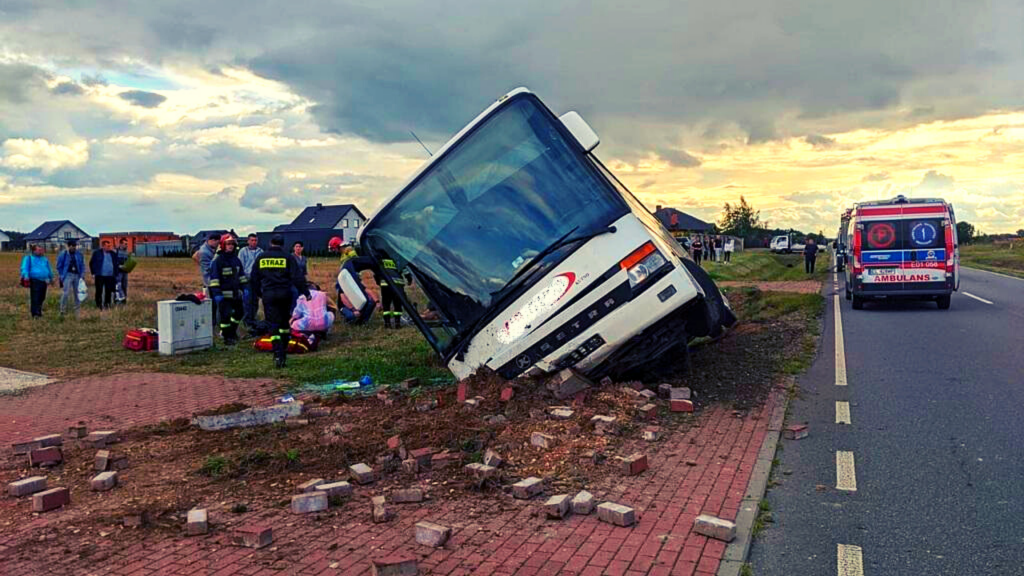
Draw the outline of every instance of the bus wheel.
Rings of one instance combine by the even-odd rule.
[[[852,295],[852,305],[853,309],[858,310],[863,310],[864,301],[862,297],[856,295]]]
[[[951,295],[944,295],[937,298],[937,302],[938,308],[942,310],[946,310],[950,308],[951,300]]]

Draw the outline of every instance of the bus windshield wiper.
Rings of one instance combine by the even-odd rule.
[[[618,229],[614,226],[609,226],[576,236],[571,236],[580,226],[576,226],[567,233],[540,252],[528,262],[521,266],[517,272],[506,284],[502,289],[492,294],[492,297],[497,295],[497,298],[493,299],[485,314],[473,324],[469,330],[465,332],[459,331],[462,337],[451,353],[461,361],[465,347],[470,340],[467,335],[474,334],[494,318],[496,310],[500,310],[510,296],[517,292],[510,289],[514,284],[515,280],[522,276],[527,270],[532,268],[544,258],[560,248],[570,244],[582,241],[608,233],[615,233]]]
[[[519,268],[515,274],[500,291],[491,294],[493,295],[500,293],[504,291],[529,270],[533,268],[546,257],[561,248],[568,245],[583,241],[608,233],[615,233],[618,229],[614,226],[609,226],[582,234],[575,236],[571,236],[580,226],[576,226],[567,233],[544,249]]]

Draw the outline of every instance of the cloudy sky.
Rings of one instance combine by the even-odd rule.
[[[0,2],[0,229],[29,231],[44,220],[70,218],[91,233],[129,229],[167,229],[183,232],[226,225],[241,231],[264,229],[289,220],[308,203],[355,202],[368,214],[425,160],[425,152],[408,134],[412,129],[434,150],[502,93],[527,85],[557,113],[578,109],[603,138],[597,152],[649,207],[669,204],[706,219],[717,219],[723,204],[744,195],[771,225],[832,232],[842,208],[855,201],[903,194],[945,197],[955,203],[959,217],[991,233],[1024,227],[1024,0],[957,2],[870,0],[843,3],[788,0],[606,2],[602,1],[408,2],[185,0],[58,2],[7,0]]]

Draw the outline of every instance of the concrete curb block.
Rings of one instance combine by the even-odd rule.
[[[282,421],[289,417],[295,417],[301,415],[303,404],[300,400],[291,403],[252,408],[233,413],[216,415],[202,415],[192,418],[191,423],[207,431],[211,431],[242,427],[248,427],[264,425]]]
[[[769,424],[767,433],[760,450],[743,499],[736,517],[736,538],[727,546],[716,576],[738,576],[748,556],[752,540],[752,528],[758,513],[759,503],[766,491],[789,399],[789,387],[775,390],[780,397],[773,411]]]

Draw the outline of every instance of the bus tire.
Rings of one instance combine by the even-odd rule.
[[[862,310],[864,305],[864,299],[861,297],[856,295],[852,295],[852,306],[854,310]]]
[[[948,295],[943,295],[938,297],[936,301],[939,309],[942,310],[946,310],[950,308],[951,300],[951,296],[947,294]]]

